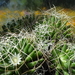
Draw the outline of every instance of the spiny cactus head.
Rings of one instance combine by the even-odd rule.
[[[66,23],[68,22],[64,22],[60,19],[54,16],[47,16],[47,15],[43,17],[45,18],[40,21],[42,22],[36,23],[38,24],[34,27],[36,27],[35,29],[36,37],[37,35],[38,39],[45,40],[55,40],[56,42],[61,39],[67,39],[68,37],[69,41],[72,37],[72,35],[71,30],[72,30],[70,26],[66,26]],[[49,38],[51,39],[48,39]]]
[[[35,15],[34,14],[31,14],[27,15],[21,18],[19,18],[16,20],[14,19],[9,22],[6,24],[2,26],[2,28],[4,32],[9,32],[7,31],[11,32],[15,33],[13,32],[19,33],[22,28],[23,30],[23,28],[27,31],[32,31],[32,28],[33,30],[36,22],[36,20],[39,18],[35,17]]]
[[[16,36],[17,35],[13,36],[15,35],[9,37],[5,37],[7,38],[1,40],[0,45],[1,45],[0,48],[1,46],[0,55],[0,71],[1,73],[0,74],[7,74],[5,75],[9,74],[13,75],[14,73],[15,75],[18,74],[16,75],[20,74],[32,72],[32,74],[34,70],[35,71],[42,66],[42,64],[44,61],[43,55],[41,51],[37,50],[36,49],[34,46],[34,44],[29,40],[18,35]]]

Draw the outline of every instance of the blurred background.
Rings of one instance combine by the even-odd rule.
[[[68,8],[73,8],[74,10],[75,6],[75,0],[0,0],[0,6],[1,10],[3,7],[7,7],[7,8],[15,10],[16,9],[22,10],[25,9],[33,9],[31,10],[41,8],[43,7],[50,8],[54,5],[56,6],[60,6]]]

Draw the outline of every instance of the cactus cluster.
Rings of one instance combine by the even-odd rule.
[[[71,26],[69,24],[68,26],[66,25],[67,21],[64,22],[62,19],[57,17],[53,15],[45,15],[37,16],[33,15],[28,15],[24,17],[23,18],[16,21],[14,20],[6,25],[3,25],[2,27],[5,33],[7,31],[14,32],[10,34],[12,35],[6,35],[2,38],[0,40],[1,41],[0,44],[0,75],[23,75],[28,74],[30,75],[34,73],[38,71],[38,69],[43,67],[43,69],[45,69],[44,64],[47,64],[50,72],[51,70],[55,73],[51,75],[74,75],[75,73],[75,61],[74,57],[75,51],[74,42],[75,44],[74,37],[74,36],[72,32]],[[20,30],[23,28],[24,28],[24,31]],[[19,34],[16,34],[17,32]],[[15,31],[16,33],[14,33]],[[41,74],[40,72],[39,74]]]

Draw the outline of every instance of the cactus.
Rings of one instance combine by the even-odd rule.
[[[54,72],[55,70],[55,75],[75,75],[73,74],[75,73],[71,72],[75,70],[71,67],[71,63],[72,65],[74,61],[74,51],[75,49],[72,49],[71,46],[74,47],[71,45],[69,49],[68,42],[72,42],[71,43],[73,42],[72,37],[73,39],[73,35],[71,29],[71,27],[70,26],[66,26],[66,23],[68,22],[62,22],[64,21],[54,16],[44,16],[44,19],[43,19],[39,22],[36,24],[35,28],[34,32],[35,31],[37,39],[36,40],[37,44],[39,44],[39,48],[38,47],[38,46],[36,47],[41,50],[42,50],[43,53],[48,53],[50,54],[50,58],[45,54],[49,59],[50,63],[49,66],[50,64],[50,69],[53,69],[51,70],[55,69]],[[60,43],[62,40],[63,42],[62,44]],[[64,42],[67,42],[65,45]],[[71,69],[72,71],[70,71]]]
[[[25,38],[23,38],[11,36],[12,37],[9,37],[5,39],[4,40],[6,41],[3,41],[3,38],[2,41],[0,43],[0,50],[1,48],[0,53],[0,75],[14,75],[12,74],[17,75],[24,75],[26,73],[34,73],[32,72],[36,71],[36,69],[40,68],[42,64],[44,61],[43,55],[41,51],[35,49],[34,44],[29,40]]]
[[[65,39],[66,40],[67,39],[71,41],[72,35],[71,29],[70,25],[66,26],[66,23],[68,22],[63,22],[62,20],[57,18],[58,17],[52,16],[45,16],[43,20],[38,23],[37,24],[35,27],[35,31],[37,38],[43,40],[43,41],[46,40],[55,40],[53,41],[58,42],[58,40],[59,40],[62,39],[60,40]]]
[[[3,31],[5,32],[9,31],[10,32],[14,32],[19,33],[22,28],[23,30],[23,28],[27,31],[31,31],[34,27],[35,23],[38,18],[37,17],[36,18],[34,14],[30,14],[28,15],[27,15],[24,17],[17,19],[19,20],[14,20],[14,19],[10,22],[5,25],[2,26]]]
[[[75,59],[74,58],[75,47],[74,49],[72,45],[70,45],[70,48],[68,43],[63,44],[59,43],[55,46],[55,48],[51,51],[50,55],[51,55],[49,59],[50,59],[50,67],[51,69],[55,69],[55,75],[74,75],[75,74],[74,69],[75,65],[74,67],[75,60],[74,62]]]

